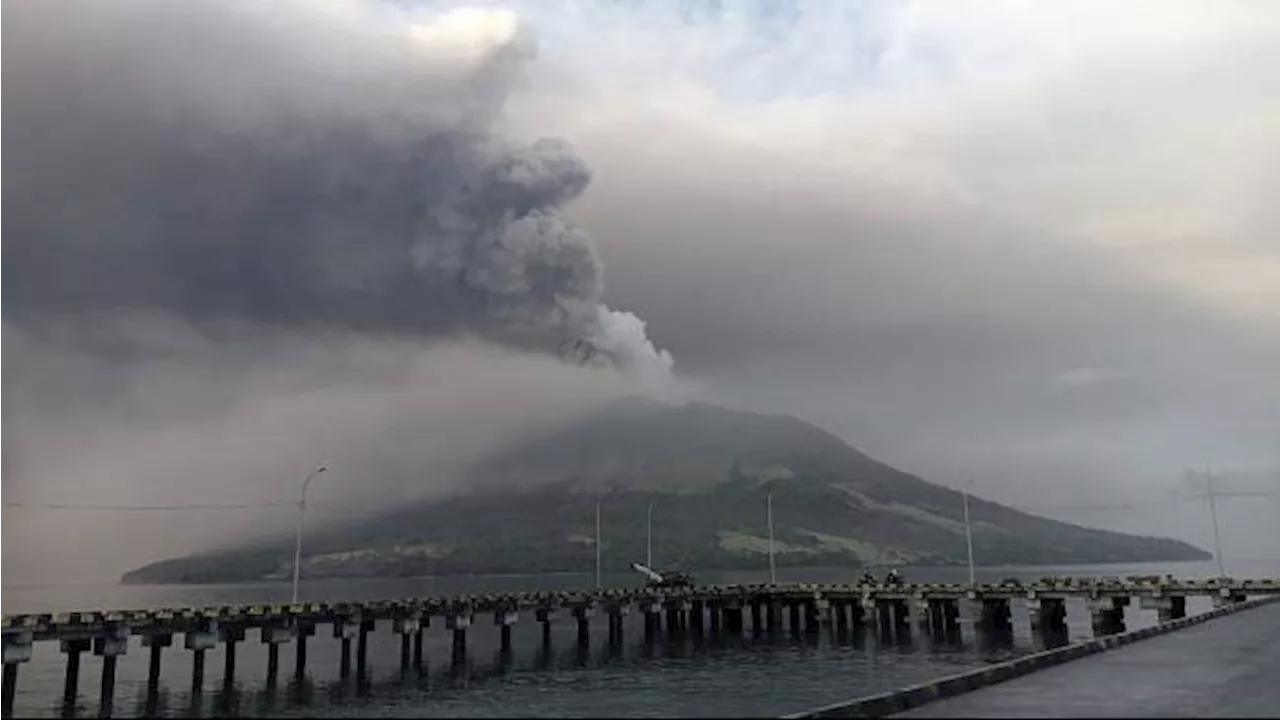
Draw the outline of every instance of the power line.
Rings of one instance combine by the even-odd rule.
[[[277,502],[269,503],[209,504],[145,505],[117,504],[38,503],[16,502],[3,502],[4,507],[53,510],[82,510],[132,512],[159,511],[235,510],[296,506],[296,503]]]

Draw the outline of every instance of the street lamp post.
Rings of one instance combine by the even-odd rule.
[[[326,471],[328,467],[320,466],[307,475],[302,484],[298,507],[298,518],[296,530],[292,585],[292,603],[296,603],[298,599],[298,593],[303,532],[306,501],[306,493],[309,485],[316,476]]]

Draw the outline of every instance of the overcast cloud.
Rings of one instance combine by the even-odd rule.
[[[727,405],[795,414],[829,428],[871,454],[943,483],[973,476],[981,493],[1025,507],[1152,503],[1186,493],[1183,469],[1210,464],[1232,473],[1237,490],[1280,490],[1280,245],[1275,198],[1280,190],[1280,11],[1269,2],[894,1],[702,3],[485,3],[487,36],[427,46],[453,49],[371,94],[365,82],[387,68],[358,34],[231,18],[282,61],[221,67],[237,56],[197,27],[123,22],[153,12],[155,3],[72,2],[76,27],[5,44],[5,56],[77,61],[65,77],[83,82],[85,68],[148,68],[130,86],[145,98],[172,88],[192,102],[159,119],[189,133],[309,147],[263,98],[281,96],[312,114],[390,132],[360,147],[399,148],[400,136],[431,128],[434,137],[482,128],[490,145],[529,147],[542,136],[563,139],[589,172],[589,185],[567,177],[543,206],[578,221],[597,251],[601,301],[642,318],[657,347],[671,351],[678,375]],[[546,421],[633,388],[633,380],[544,361],[544,354],[449,340],[459,328],[520,349],[557,344],[510,336],[463,299],[457,313],[401,313],[377,331],[414,330],[394,343],[369,338],[369,305],[316,341],[313,318],[273,304],[290,356],[240,328],[224,343],[187,329],[188,296],[161,326],[175,377],[213,378],[201,393],[254,399],[189,420],[205,397],[165,394],[165,406],[184,423],[156,459],[87,447],[55,463],[87,414],[75,394],[31,435],[14,434],[12,419],[68,377],[81,377],[82,342],[30,341],[30,318],[52,311],[84,324],[86,268],[43,261],[29,240],[15,256],[12,213],[6,224],[9,259],[5,297],[5,497],[63,500],[83,483],[108,497],[152,495],[182,472],[160,465],[243,452],[255,432],[236,407],[260,417],[308,411],[287,402],[280,370],[303,365],[339,406],[373,354],[406,367],[433,367],[458,388],[452,405],[426,395],[391,407],[361,395],[373,422],[351,418],[288,434],[294,450],[215,472],[252,478],[200,499],[233,503],[249,484],[277,497],[333,437],[350,437],[349,463],[383,477],[374,429],[475,406],[471,421],[495,427],[493,438],[528,425],[491,419],[512,406]],[[5,199],[22,206],[21,190],[78,181],[49,228],[113,222],[144,233],[164,219],[112,215],[114,196],[146,190],[117,180],[146,177],[157,187],[186,187],[181,165],[156,171],[96,145],[16,182],[7,154]],[[1201,504],[1172,501],[1145,511],[1051,511],[1059,518],[1209,540]],[[1280,501],[1225,504],[1228,553],[1255,557],[1280,544]],[[60,98],[47,84],[18,104],[5,62],[6,139],[14,116],[36,130]],[[386,30],[410,15],[336,1],[311,4],[351,21],[339,26]],[[343,243],[363,209],[294,213],[330,231],[304,233],[307,242]],[[388,461],[388,487],[414,486],[415,464],[444,452],[432,445]],[[106,103],[116,132],[147,142],[136,102]],[[374,393],[430,392],[406,369],[380,376]],[[298,362],[317,341],[351,349],[343,363]],[[70,37],[94,37],[107,19],[147,37],[58,44]],[[122,424],[110,447],[156,448],[139,429]],[[84,135],[44,133],[28,150],[74,146]],[[348,308],[328,283],[305,285],[327,308]],[[560,379],[507,405],[494,401],[545,376]],[[478,440],[438,463],[458,466],[492,436],[468,434]],[[6,583],[17,531],[5,510]],[[103,468],[94,486],[65,463]],[[73,100],[100,96],[73,83],[60,88]],[[112,365],[112,379],[147,366]],[[451,5],[429,3],[426,18]],[[376,266],[385,254],[354,258]]]

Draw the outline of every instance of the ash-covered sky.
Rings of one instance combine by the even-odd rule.
[[[1058,513],[1061,518],[1208,540],[1201,504],[1170,500],[1188,467],[1219,466],[1238,490],[1280,491],[1280,215],[1280,9],[1265,0],[1220,3],[1167,0],[668,2],[449,2],[84,0],[60,3],[6,2],[4,39],[5,361],[5,497],[37,501],[228,502],[282,496],[320,455],[343,454],[349,480],[328,479],[335,497],[438,483],[496,439],[654,382],[670,364],[710,400],[804,417],[899,466],[951,484],[972,476],[980,493],[1025,506],[1154,505],[1148,511]],[[1247,557],[1280,545],[1280,500],[1227,503],[1229,551]],[[156,532],[84,515],[74,520],[87,536],[118,539],[105,565],[128,563]],[[48,541],[48,516],[5,511],[5,582],[18,548]],[[562,368],[553,356],[578,351],[580,340],[642,372],[618,380],[609,370]],[[425,444],[383,429],[414,423],[436,430],[439,439]],[[229,522],[220,520],[188,540],[206,543]],[[83,548],[55,553],[57,564],[83,557]],[[149,521],[191,530],[193,520]]]
[[[973,477],[979,490],[1027,507],[1121,505],[1143,506],[1052,514],[1077,521],[1177,534],[1209,546],[1212,534],[1204,502],[1187,501],[1186,469],[1214,466],[1225,490],[1280,493],[1280,218],[1273,200],[1280,188],[1280,9],[1268,2],[884,2],[655,3],[577,4],[575,14],[530,7],[532,23],[547,18],[546,69],[590,57],[572,76],[574,89],[530,104],[576,128],[566,133],[591,162],[597,181],[576,209],[598,237],[612,300],[646,318],[659,345],[672,348],[681,370],[754,407],[791,410],[887,460],[949,484]],[[1280,545],[1280,498],[1224,500],[1227,552],[1260,557]],[[582,95],[601,98],[568,112],[555,106]]]

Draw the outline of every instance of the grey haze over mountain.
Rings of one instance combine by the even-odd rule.
[[[464,468],[495,446],[634,390],[634,380],[554,361],[573,337],[663,360],[646,338],[671,351],[696,396],[732,407],[799,416],[904,470],[1027,508],[1125,506],[1049,513],[1067,520],[1212,543],[1207,511],[1183,479],[1186,469],[1214,465],[1225,491],[1277,492],[1280,444],[1280,263],[1275,196],[1280,193],[1280,12],[1269,3],[1129,2],[794,2],[784,11],[715,3],[485,3],[487,10],[441,15],[452,4],[80,2],[6,4],[5,153],[5,502],[288,502],[301,475],[321,461],[335,468],[315,490],[334,504],[386,505],[451,486]],[[139,562],[206,545],[221,534],[290,523],[289,510],[112,516],[5,508],[5,579],[49,565],[112,576]],[[1260,556],[1280,545],[1279,500],[1258,497],[1220,502],[1228,555]]]

